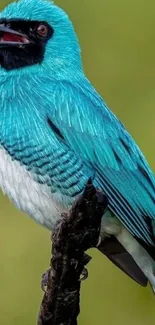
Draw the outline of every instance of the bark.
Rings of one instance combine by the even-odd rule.
[[[85,267],[91,259],[85,252],[89,248],[97,246],[99,240],[101,224],[101,219],[107,206],[107,199],[100,190],[96,190],[91,181],[89,180],[82,196],[77,200],[68,214],[63,214],[61,219],[56,226],[52,236],[52,253],[51,266],[47,274],[47,288],[42,301],[38,321],[38,325],[77,325],[77,318],[80,312],[80,294],[81,280],[87,278],[87,271]]]

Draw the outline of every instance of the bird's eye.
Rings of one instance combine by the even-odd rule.
[[[37,29],[37,31],[38,35],[42,37],[46,37],[48,34],[48,27],[46,25],[42,24],[40,24]]]

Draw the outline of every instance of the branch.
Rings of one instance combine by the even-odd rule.
[[[52,251],[51,267],[48,272],[47,283],[47,290],[44,295],[42,302],[38,321],[38,325],[77,325],[77,317],[80,311],[80,292],[81,280],[85,279],[88,275],[85,267],[91,259],[85,252],[88,249],[92,247],[96,247],[99,239],[101,224],[101,219],[107,206],[107,200],[101,191],[95,189],[95,188],[92,184],[91,180],[89,180],[82,196],[80,196],[68,214],[63,214],[61,219],[58,223],[52,237],[53,244]]]

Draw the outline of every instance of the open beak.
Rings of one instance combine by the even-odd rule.
[[[4,24],[0,24],[0,50],[1,48],[14,47],[18,47],[18,46],[30,44],[30,40],[29,39],[26,35],[16,31],[10,28],[5,26]]]

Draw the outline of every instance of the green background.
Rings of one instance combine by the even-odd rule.
[[[155,0],[77,0],[57,0],[57,4],[62,6],[68,13],[73,21],[80,39],[83,55],[85,72],[97,89],[104,97],[109,105],[124,123],[144,152],[153,169],[155,169],[155,155],[154,151],[155,135],[155,23],[154,15],[155,11]],[[28,325],[35,324],[38,310],[42,295],[40,288],[40,281],[42,273],[47,269],[50,255],[50,246],[49,233],[16,210],[6,197],[1,194],[0,199],[0,324],[9,325]],[[84,325],[95,325],[99,324],[118,325],[153,325],[155,321],[155,299],[150,288],[141,288],[115,267],[97,251],[91,251],[93,259],[89,267],[89,279],[83,283],[82,288],[81,311],[79,324]],[[8,2],[1,0],[0,7]]]

